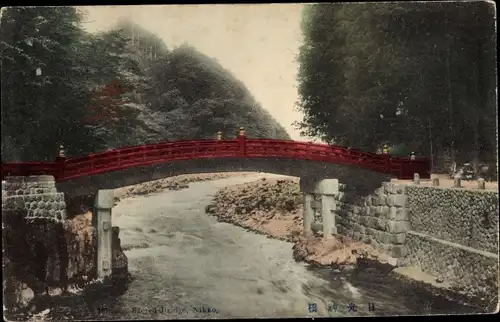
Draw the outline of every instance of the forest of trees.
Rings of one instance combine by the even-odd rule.
[[[418,155],[431,157],[435,171],[444,170],[454,162],[487,162],[495,165],[497,156],[496,109],[496,44],[494,7],[490,2],[436,2],[316,4],[307,6],[303,13],[302,28],[304,39],[299,56],[299,96],[298,109],[304,113],[304,120],[297,125],[305,135],[316,136],[326,141],[374,152],[384,144],[391,146],[393,154],[408,155],[412,150]]]
[[[255,100],[243,84],[213,59],[209,58],[188,45],[169,50],[160,38],[128,20],[120,20],[114,29],[96,34],[87,32],[82,26],[86,14],[72,7],[13,7],[2,10],[0,37],[2,68],[1,90],[2,162],[29,161],[53,161],[61,144],[65,147],[67,156],[78,156],[115,148],[172,140],[214,138],[217,131],[222,131],[225,136],[235,136],[240,126],[246,127],[247,136],[288,139],[288,133]]]

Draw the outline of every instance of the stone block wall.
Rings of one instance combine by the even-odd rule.
[[[53,176],[34,176],[32,177],[8,177],[2,183],[2,214],[3,272],[7,281],[3,287],[4,294],[7,299],[6,304],[9,310],[21,305],[18,301],[19,285],[25,285],[34,292],[35,297],[40,296],[45,290],[47,286],[64,289],[72,284],[84,285],[97,276],[96,262],[97,246],[91,213],[81,214],[74,214],[74,218],[68,219],[64,193],[57,192]],[[128,261],[120,246],[119,231],[118,227],[113,227],[112,234],[112,269],[113,277],[128,279]]]
[[[412,230],[451,242],[489,252],[498,253],[499,221],[498,191],[468,190],[457,188],[426,187],[415,185],[408,185],[407,191]]]
[[[31,176],[29,177],[9,177],[7,181],[2,181],[2,214],[8,214],[9,212],[26,211],[26,219],[33,219],[42,218],[59,222],[63,222],[66,217],[66,206],[64,197],[64,193],[58,193],[55,184],[54,177],[50,176]]]
[[[469,295],[487,298],[498,293],[499,210],[498,203],[498,191],[472,190],[399,184],[394,182],[385,182],[371,194],[358,194],[355,188],[342,184],[337,196],[336,225],[338,233],[375,246],[378,250],[398,259],[398,266],[409,266],[418,267],[424,272],[449,283],[456,289]]]
[[[358,181],[368,179],[357,177],[347,184],[340,183],[334,195],[336,203],[332,208],[335,215],[335,226],[337,233],[374,246],[381,252],[397,259],[398,266],[413,266],[443,282],[451,285],[454,289],[467,295],[494,301],[498,298],[499,240],[499,216],[498,191],[470,190],[459,188],[443,188],[384,181],[375,189],[376,183],[366,180],[366,186]],[[317,210],[323,211],[319,201],[315,200],[310,207],[316,210],[311,227],[317,234],[324,230],[323,216]]]
[[[464,291],[468,294],[481,297],[487,297],[498,293],[498,254],[499,222],[498,191],[468,190],[457,188],[424,187],[415,185],[407,186],[409,216],[411,224],[411,230],[407,231],[406,242],[408,253],[405,259],[405,265],[418,267],[423,271],[447,281],[459,289]]]
[[[410,227],[410,223],[406,206],[407,200],[405,186],[388,182],[383,182],[381,186],[375,190],[372,194],[359,195],[356,190],[343,183],[340,188],[341,192],[337,195],[336,226],[339,234],[351,237],[356,240],[375,246],[378,250],[391,256],[400,259],[407,255],[407,249],[405,245],[406,237],[406,232]]]

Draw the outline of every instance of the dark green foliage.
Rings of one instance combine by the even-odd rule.
[[[165,115],[165,120],[176,128],[175,132],[170,131],[167,138],[173,140],[203,138],[213,138],[216,132],[220,130],[227,136],[233,137],[237,133],[240,126],[246,127],[248,137],[276,138],[289,139],[287,133],[267,112],[257,104],[245,86],[214,60],[197,51],[193,48],[186,45],[175,49],[165,57],[155,62],[150,69],[149,83],[146,100],[152,109]]]
[[[2,70],[2,158],[6,160],[45,160],[56,153],[59,145],[67,143],[70,137],[75,144],[70,145],[72,151],[90,151],[103,143],[98,136],[90,135],[90,130],[80,122],[87,116],[86,107],[91,99],[88,91],[81,82],[88,77],[89,71],[74,63],[80,55],[80,39],[85,36],[78,26],[81,17],[75,9],[63,7],[18,8],[2,9],[1,26]],[[37,76],[37,69],[41,70],[41,75]]]
[[[1,20],[2,82],[2,158],[3,162],[53,160],[60,144],[64,144],[68,156],[79,156],[114,148],[171,140],[212,138],[219,129],[232,137],[240,126],[245,126],[250,137],[288,138],[287,133],[271,116],[256,103],[244,85],[213,60],[185,45],[170,52],[159,37],[126,20],[120,21],[115,30],[91,35],[81,28],[82,13],[71,7],[26,7],[3,9]]]
[[[458,162],[496,159],[495,109],[495,64],[494,7],[485,2],[457,2],[409,3],[358,3],[309,5],[304,9],[302,25],[304,42],[299,55],[300,69],[298,77],[300,101],[298,108],[306,114],[299,126],[305,134],[370,151],[374,151],[384,143],[415,152],[419,155],[433,156],[435,163],[443,164],[447,153]]]

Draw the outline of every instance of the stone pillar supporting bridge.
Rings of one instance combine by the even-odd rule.
[[[339,191],[339,181],[336,179],[320,179],[300,178],[300,189],[304,194],[304,209],[303,214],[304,232],[305,236],[311,236],[313,231],[322,229],[314,224],[315,212],[319,212],[322,218],[322,223],[323,238],[326,239],[330,238],[333,234],[337,234],[337,230],[335,222],[335,216],[336,204],[335,197]],[[319,196],[319,200],[315,198]]]
[[[99,190],[96,195],[93,216],[92,215],[93,225],[96,229],[97,245],[97,277],[102,279],[111,276],[112,271],[111,267],[112,259],[112,208],[114,204],[114,190]]]

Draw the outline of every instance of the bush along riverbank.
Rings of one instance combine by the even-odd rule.
[[[396,268],[396,260],[380,252],[370,245],[364,244],[345,236],[335,235],[325,241],[322,236],[312,236],[307,238],[303,236],[303,199],[298,178],[284,179],[261,179],[253,182],[227,187],[217,192],[213,200],[205,209],[206,213],[215,216],[218,221],[230,223],[259,234],[294,243],[292,250],[292,255],[295,260],[306,262],[312,267],[323,269],[328,268],[332,274],[338,274],[370,270],[407,284],[417,292],[421,291],[443,299],[442,304],[449,300],[455,306],[466,307],[467,312],[481,312],[485,304],[475,299],[465,297],[447,288],[441,288],[408,274],[404,268]]]

